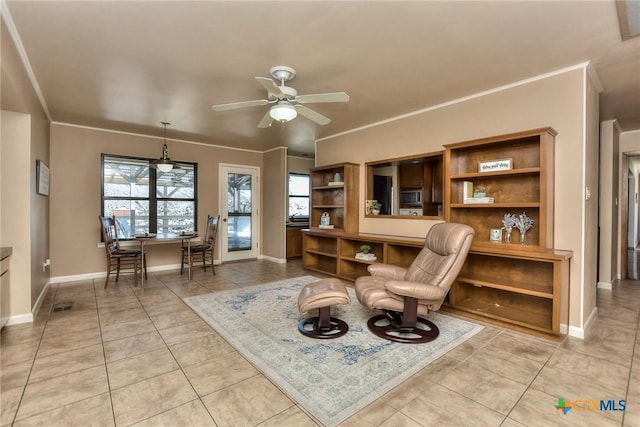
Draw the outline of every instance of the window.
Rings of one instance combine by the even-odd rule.
[[[177,233],[196,230],[197,218],[197,163],[179,163],[179,168],[174,168],[171,172],[164,173],[150,166],[151,159],[134,158],[102,154],[102,216],[115,216],[120,238],[129,238],[138,233]]]
[[[309,175],[294,173],[290,173],[288,189],[289,209],[288,213],[290,221],[301,221],[309,219],[309,202],[310,182]]]

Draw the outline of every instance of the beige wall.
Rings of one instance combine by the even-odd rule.
[[[615,120],[601,122],[600,133],[600,177],[599,184],[600,206],[599,217],[600,229],[599,233],[600,239],[600,253],[598,285],[606,289],[611,288],[618,274],[618,207],[619,179],[614,179],[619,176],[618,165],[620,131]]]
[[[583,307],[583,288],[585,280],[584,261],[593,257],[584,255],[585,209],[584,193],[585,177],[585,149],[593,150],[592,135],[587,146],[584,126],[587,89],[586,67],[577,67],[572,70],[516,85],[459,102],[435,108],[398,120],[317,142],[316,164],[323,165],[345,161],[360,163],[441,150],[445,144],[548,126],[557,130],[555,157],[556,168],[555,187],[555,248],[572,250],[574,254],[571,264],[571,284],[570,325],[581,329],[593,307]],[[360,195],[360,231],[365,232],[422,237],[434,222],[430,221],[376,218],[364,218],[364,166],[361,166]]]
[[[29,175],[23,171],[29,171],[30,159],[29,149],[31,134],[31,116],[26,114],[2,111],[1,116],[1,128],[0,145],[2,196],[1,219],[2,234],[1,239],[1,245],[12,247],[13,251],[10,261],[11,284],[10,289],[10,316],[23,315],[31,311],[31,289],[29,280],[31,268],[31,235],[30,216],[25,214],[30,212],[30,184]]]
[[[262,216],[265,225],[262,229],[262,255],[278,262],[286,262],[285,226],[287,218],[287,163],[286,148],[281,148],[265,152],[262,185]]]
[[[618,164],[622,165],[622,156],[640,156],[640,131],[635,131],[633,132],[620,133],[619,144],[619,149]],[[618,265],[618,274],[621,274],[621,257],[627,254],[621,252],[621,247],[626,245],[627,236],[623,234],[623,230],[618,228]],[[624,170],[621,166],[619,169],[618,182],[622,180],[627,180],[627,176],[628,170]],[[622,224],[622,215],[627,215],[627,212],[618,211],[618,218],[619,224]],[[622,193],[622,185],[619,186],[618,197],[620,201],[624,196]]]
[[[306,158],[294,156],[287,156],[287,173],[294,173],[309,174],[311,169],[315,167],[315,159],[311,158]]]
[[[105,271],[105,250],[97,245],[100,240],[100,229],[98,219],[100,213],[101,153],[155,158],[161,156],[163,140],[159,137],[127,134],[59,124],[54,124],[51,128],[51,203],[51,238],[52,275],[57,281],[72,276],[96,277]],[[222,163],[262,167],[262,153],[250,151],[229,149],[200,144],[168,140],[169,155],[173,160],[198,163],[198,215],[199,229],[204,230],[207,214],[219,214],[218,165]],[[150,268],[157,266],[170,266],[179,264],[180,260],[177,244],[149,245],[148,264]]]
[[[12,271],[12,289],[16,289],[12,296],[11,317],[10,323],[17,321],[16,316],[30,316],[32,311],[37,308],[37,303],[49,279],[49,270],[43,271],[42,266],[45,259],[49,257],[49,197],[36,194],[36,160],[40,159],[49,165],[49,121],[30,82],[11,37],[2,20],[1,31],[1,100],[0,109],[29,115],[29,125],[28,140],[24,140],[14,153],[18,158],[3,158],[3,163],[12,165],[1,171],[3,185],[15,181],[25,182],[29,184],[20,194],[18,199],[25,210],[20,210],[21,220],[29,223],[29,232],[19,236],[15,235],[10,239],[2,239],[2,245],[28,247],[28,252],[17,256],[24,256],[28,267],[19,273]],[[3,206],[10,200],[12,204],[17,201],[12,197],[8,200],[3,192],[2,197]],[[21,167],[16,169],[19,163]]]
[[[582,311],[581,318],[583,323],[580,327],[586,327],[585,322],[595,318],[596,309],[598,252],[598,219],[599,197],[598,191],[599,151],[599,104],[598,99],[599,93],[594,82],[590,77],[590,73],[585,73],[585,115],[585,122],[586,126],[585,133],[585,147],[584,151],[585,161],[585,186],[589,193],[584,202],[585,216],[583,252],[584,256],[583,266],[584,276],[582,288],[583,292]]]

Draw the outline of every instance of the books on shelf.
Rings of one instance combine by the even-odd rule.
[[[355,256],[356,259],[366,260],[373,261],[377,260],[376,256],[372,253],[368,253],[358,252]]]
[[[343,186],[344,184],[344,182],[342,181],[331,181],[333,182],[328,182],[328,186]]]
[[[473,183],[469,181],[464,181],[463,184],[463,199],[472,198],[473,198]]]
[[[469,198],[464,198],[463,201],[464,204],[493,204],[494,202],[494,198],[492,197],[473,197]]]
[[[320,223],[319,228],[324,229],[334,229],[334,225],[332,224],[321,224]]]

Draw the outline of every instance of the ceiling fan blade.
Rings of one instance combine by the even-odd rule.
[[[303,116],[321,125],[325,125],[331,122],[329,118],[308,108],[308,107],[301,105],[294,105],[298,113]]]
[[[215,105],[212,106],[212,110],[217,112],[224,111],[233,110],[243,108],[266,105],[272,101],[266,100],[253,100],[251,101],[236,102],[232,103]]]
[[[341,102],[349,102],[349,96],[344,92],[336,92],[334,93],[308,94],[309,95],[299,95],[295,97],[295,101],[302,103],[318,103]]]
[[[260,77],[255,77],[256,81],[262,85],[268,92],[271,95],[279,99],[283,99],[286,96],[273,80],[268,78]]]
[[[270,126],[273,119],[272,118],[270,115],[270,110],[268,110],[259,123],[257,127],[260,128],[267,128]]]

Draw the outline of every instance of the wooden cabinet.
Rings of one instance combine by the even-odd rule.
[[[326,212],[330,218],[330,222],[336,231],[358,232],[359,174],[359,165],[352,163],[341,163],[312,169],[310,176],[311,183],[310,212],[310,228],[316,228],[320,226],[322,215]],[[338,173],[341,181],[335,181]]]
[[[408,163],[406,164],[401,164],[398,171],[399,175],[400,189],[411,189],[422,188],[423,184],[423,163]]]
[[[408,267],[415,258],[424,245],[424,239],[396,238],[397,237],[355,233],[343,233],[329,232],[322,230],[303,230],[303,266],[308,269],[335,276],[354,282],[358,277],[369,275],[367,269],[368,265],[374,262],[388,263]],[[373,261],[357,259],[355,254],[361,251],[359,247],[365,243],[371,247],[370,253],[375,254],[377,259]]]
[[[524,132],[447,145],[445,155],[445,220],[470,225],[476,232],[471,250],[461,273],[453,285],[448,297],[447,309],[513,327],[537,332],[544,335],[561,336],[561,324],[568,325],[569,264],[572,252],[553,249],[554,163],[554,139],[556,132],[549,127]],[[490,228],[502,228],[502,221],[506,213],[519,214],[524,213],[534,221],[533,227],[526,232],[526,244],[520,244],[517,228],[512,231],[512,243],[490,241]],[[474,187],[485,186],[487,197],[493,198],[493,203],[464,203],[463,188],[465,182],[471,182]],[[479,164],[509,159],[512,168],[480,173]]]
[[[301,234],[302,227],[294,226],[287,226],[286,231],[286,258],[298,257],[302,256],[302,232]]]

